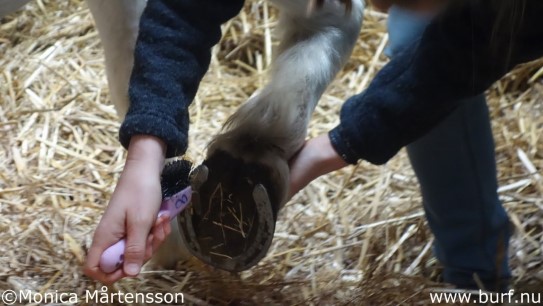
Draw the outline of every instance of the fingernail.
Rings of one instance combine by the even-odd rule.
[[[131,264],[127,264],[126,271],[127,274],[131,276],[135,276],[139,274],[140,270],[140,266],[138,264],[134,263],[129,263]]]
[[[168,211],[163,211],[159,213],[158,218],[162,220],[166,220],[169,219],[170,215]]]

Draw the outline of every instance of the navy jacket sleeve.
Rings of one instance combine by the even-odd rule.
[[[512,7],[496,8],[495,4],[501,0],[462,1],[469,4],[451,7],[429,25],[419,41],[399,54],[379,72],[365,92],[349,98],[341,109],[340,124],[329,133],[332,144],[338,153],[349,163],[356,163],[360,158],[375,164],[385,163],[403,147],[422,136],[454,110],[460,100],[483,92],[516,65],[543,56],[543,1],[523,0],[502,1]]]
[[[186,151],[189,120],[188,115],[188,107],[194,98],[201,80],[209,67],[211,55],[211,49],[221,38],[221,24],[236,16],[243,6],[244,0],[149,0],[140,22],[140,28],[135,50],[134,66],[131,77],[129,89],[130,106],[119,133],[119,138],[122,145],[127,149],[132,135],[145,134],[160,137],[167,145],[167,158],[182,154]]]

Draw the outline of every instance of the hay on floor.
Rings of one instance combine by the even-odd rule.
[[[0,25],[0,240],[0,291],[28,289],[34,292],[74,292],[78,294],[101,286],[82,275],[80,268],[93,233],[122,169],[125,153],[117,141],[118,120],[109,102],[100,43],[90,15],[82,0],[61,1],[43,0],[31,3],[25,9],[3,19]],[[147,271],[136,280],[122,280],[113,289],[125,292],[184,292],[186,302],[198,305],[225,305],[230,303],[242,305],[399,305],[429,304],[429,290],[453,290],[439,281],[440,268],[431,251],[432,237],[424,217],[417,181],[403,151],[385,166],[377,167],[364,162],[318,179],[290,201],[281,214],[272,248],[260,265],[238,277],[203,268],[184,267],[179,271]],[[501,198],[515,226],[510,255],[515,284],[520,290],[529,288],[542,291],[543,180],[540,172],[543,167],[542,60],[517,68],[488,92],[496,144]],[[215,51],[211,67],[191,108],[190,148],[187,155],[201,162],[206,144],[230,114],[266,81],[266,73],[276,41],[272,36],[277,14],[267,1],[247,1],[244,12],[224,26],[225,37]],[[384,23],[386,15],[369,10],[353,56],[322,98],[310,127],[310,136],[322,135],[337,124],[339,108],[346,98],[362,90],[387,60],[382,52],[387,40]]]

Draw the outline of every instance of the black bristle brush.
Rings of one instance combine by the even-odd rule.
[[[176,160],[167,164],[162,171],[161,180],[162,196],[163,200],[157,218],[158,218],[167,212],[171,220],[187,207],[191,200],[192,190],[189,179],[192,163],[186,160]],[[123,239],[105,250],[100,259],[100,268],[103,272],[108,273],[114,272],[121,267],[124,261],[124,255],[126,239]]]
[[[184,189],[190,186],[190,180],[189,178],[192,167],[192,163],[189,161],[180,159],[182,160],[176,160],[165,165],[161,176],[162,198],[165,199],[170,197]]]

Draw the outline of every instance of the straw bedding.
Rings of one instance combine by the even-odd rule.
[[[0,32],[0,255],[0,291],[28,289],[38,292],[64,291],[80,293],[102,287],[82,275],[80,268],[93,233],[122,169],[125,153],[116,139],[119,125],[114,109],[109,103],[100,43],[84,1],[42,1],[34,2],[23,10],[2,20]],[[403,151],[385,166],[377,167],[364,162],[318,179],[292,200],[281,213],[274,241],[267,257],[256,267],[238,276],[218,272],[194,263],[186,264],[177,271],[146,271],[139,279],[123,280],[110,289],[125,292],[184,292],[186,303],[203,305],[429,305],[429,291],[453,289],[439,282],[440,268],[431,251],[432,238],[423,215],[417,182]],[[538,61],[518,68],[488,91],[496,143],[501,197],[516,229],[510,254],[515,286],[520,290],[543,291],[542,255],[543,197],[543,145],[542,86],[543,61]],[[247,1],[246,9],[239,17],[224,26],[225,37],[215,51],[211,67],[191,108],[190,148],[186,156],[197,162],[202,160],[206,144],[236,107],[264,83],[274,47],[273,29],[276,23],[276,12],[266,1]],[[368,10],[363,30],[351,60],[322,98],[310,127],[311,137],[325,132],[337,124],[339,109],[345,98],[362,90],[387,60],[382,52],[387,40],[384,24],[385,15]]]

